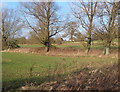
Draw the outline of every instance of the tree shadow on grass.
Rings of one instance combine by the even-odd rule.
[[[33,86],[38,85],[42,84],[41,83],[53,81],[60,79],[62,79],[67,75],[65,74],[56,74],[58,75],[47,76],[41,77],[37,77],[25,78],[17,79],[10,81],[3,82],[2,86],[2,90],[4,91],[9,90],[17,90],[18,88],[18,91],[20,87],[27,85],[35,85]]]

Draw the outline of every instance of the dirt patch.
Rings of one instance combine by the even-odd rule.
[[[116,64],[112,65],[108,65],[104,67],[102,67],[98,69],[94,69],[86,67],[85,67],[79,71],[75,72],[70,76],[66,78],[63,80],[56,81],[40,84],[42,85],[34,86],[26,86],[20,88],[23,90],[47,90],[51,91],[56,90],[120,90],[120,86],[119,88],[120,82],[118,80],[118,76],[119,72],[118,69],[118,65]],[[25,89],[22,89],[23,88]]]
[[[2,62],[11,62],[13,60],[9,59],[2,59]]]

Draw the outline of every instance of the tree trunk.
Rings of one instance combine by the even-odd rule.
[[[89,38],[87,44],[87,48],[86,53],[88,54],[90,52],[91,46],[91,38]]]
[[[6,37],[3,36],[2,39],[2,48],[3,50],[8,48],[8,43]]]
[[[109,47],[105,47],[104,52],[103,51],[104,55],[109,55],[110,53],[110,48]]]
[[[44,45],[46,46],[45,51],[48,52],[49,52],[51,44],[50,45],[50,40],[49,37],[47,41],[46,41]]]
[[[46,52],[49,52],[49,49],[51,48],[47,47],[45,49]]]
[[[87,49],[86,53],[88,54],[90,52],[92,39],[91,36],[92,26],[92,22],[91,22],[89,30],[87,40],[88,38],[87,43]]]
[[[109,42],[108,42],[106,47],[105,48],[103,52],[104,55],[109,55],[110,53],[110,49],[111,43],[113,41],[111,41]]]
[[[49,52],[50,48],[50,43],[48,41],[47,52]]]

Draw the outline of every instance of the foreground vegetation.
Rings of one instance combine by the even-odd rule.
[[[118,67],[117,63],[113,63],[115,64],[109,64],[102,66],[103,67],[93,69],[92,67],[84,67],[80,70],[76,72],[72,73],[72,75],[68,77],[63,80],[55,81],[44,83],[43,83],[40,85],[35,86],[31,86],[27,85],[22,87],[21,89],[24,90],[47,90],[51,91],[58,90],[73,90],[71,91],[75,90],[79,91],[90,90],[90,91],[97,90],[112,90],[116,91],[120,90],[120,86],[119,88],[120,83],[118,77],[119,74]]]
[[[31,54],[19,53],[15,53],[3,52],[3,61],[2,59],[3,67],[3,89],[16,89],[22,86],[27,84],[34,85],[40,84],[46,81],[57,80],[63,78],[68,75],[72,73],[71,72],[79,70],[84,66],[89,65],[93,67],[98,67],[106,64],[110,64],[116,62],[117,62],[117,58],[108,57],[110,58],[104,57],[105,58],[95,57],[84,56],[78,57],[70,57],[46,56],[42,56],[38,54]]]
[[[3,82],[3,90],[16,89],[22,88],[27,85],[28,86],[36,86],[40,85],[45,82],[58,81],[63,78],[75,73],[79,73],[78,78],[74,79],[76,76],[71,79],[67,79],[73,82],[69,83],[64,82],[67,89],[68,86],[71,90],[71,85],[79,87],[81,86],[81,89],[88,89],[91,87],[98,88],[98,90],[105,84],[110,83],[110,86],[116,84],[110,88],[112,89],[117,88],[119,84],[118,83],[116,77],[118,73],[116,64],[115,67],[113,63],[117,62],[117,58],[118,42],[117,38],[120,38],[118,34],[118,12],[119,3],[117,2],[76,2],[72,2],[68,8],[65,6],[66,9],[71,11],[65,12],[65,14],[59,12],[59,4],[63,6],[64,4],[52,2],[51,0],[44,0],[45,2],[26,2],[15,4],[16,8],[10,9],[4,6],[1,12],[2,14],[2,49],[3,54],[2,58],[3,58],[2,62],[3,68],[2,67],[3,76],[2,74]],[[108,67],[111,63],[114,66],[106,68],[107,65]],[[100,69],[101,65],[106,71]],[[17,8],[19,4],[22,9]],[[62,83],[57,83],[55,86],[59,84],[62,85]],[[85,81],[81,82],[84,78]],[[52,88],[55,89],[59,86]],[[69,4],[67,2],[65,5]],[[86,86],[87,88],[83,87]],[[69,15],[69,17],[66,16]]]

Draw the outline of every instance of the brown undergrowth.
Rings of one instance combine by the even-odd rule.
[[[119,79],[118,76],[119,78],[118,74],[119,76],[118,66],[117,64],[113,64],[111,65],[106,65],[96,69],[94,69],[87,67],[82,68],[81,70],[73,73],[73,74],[62,80],[56,81],[47,82],[37,86],[27,86],[21,87],[21,90],[47,90],[51,91],[60,90],[120,90],[120,86],[119,88],[120,83],[118,79]]]
[[[103,50],[97,49],[91,49],[91,52],[88,54],[85,53],[85,49],[75,48],[71,48],[73,47],[69,48],[71,47],[61,48],[54,47],[50,48],[50,51],[48,52],[45,51],[45,47],[41,47],[37,48],[20,48],[8,50],[3,51],[6,52],[11,52],[24,53],[28,53],[39,54],[43,55],[58,56],[95,56],[102,57],[106,55],[103,55]],[[118,51],[116,50],[111,50],[111,52],[109,56],[112,56],[114,58],[118,57]]]

